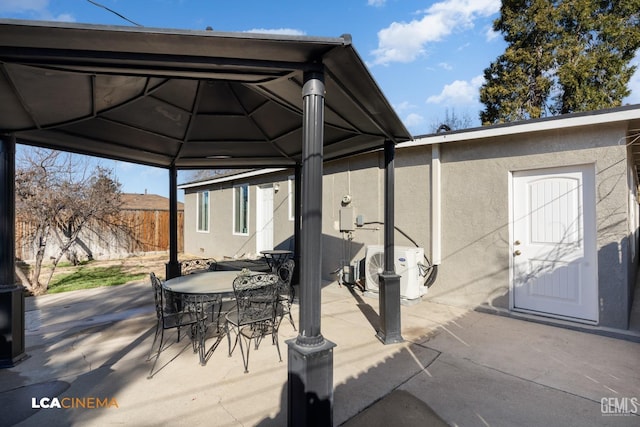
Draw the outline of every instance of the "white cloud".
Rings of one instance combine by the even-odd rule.
[[[0,0],[0,13],[3,13],[11,15],[24,15],[20,18],[68,22],[73,22],[76,20],[71,13],[62,13],[56,16],[49,9],[49,0]]]
[[[438,64],[439,67],[445,70],[449,71],[453,69],[452,65],[445,62],[442,62]]]
[[[478,101],[479,91],[480,86],[484,83],[484,77],[480,75],[475,77],[470,81],[457,80],[445,86],[439,95],[431,96],[427,99],[427,103],[437,104],[458,105],[467,105]]]
[[[486,32],[485,34],[485,38],[487,42],[489,42],[501,37],[501,33],[496,31],[494,31],[492,27],[488,27]]]
[[[304,31],[293,29],[287,28],[273,29],[269,29],[260,28],[256,29],[253,29],[246,31],[247,33],[270,34],[288,35],[297,36],[302,36],[306,34]]]
[[[394,104],[393,107],[396,111],[401,112],[403,112],[417,108],[416,107],[416,106],[407,101],[404,101],[398,104]]]
[[[0,3],[0,12],[7,13],[15,13],[34,12],[43,13],[47,12],[47,9],[49,4],[49,0],[2,0]]]
[[[423,54],[427,43],[440,41],[455,30],[473,27],[474,21],[480,17],[487,17],[499,11],[501,2],[497,0],[445,0],[434,4],[423,12],[424,16],[420,19],[409,22],[394,22],[388,27],[378,31],[378,48],[372,52],[375,57],[374,64],[387,64],[391,62],[411,62]]]
[[[385,5],[386,1],[387,0],[368,0],[367,3],[369,6],[380,7]]]
[[[423,124],[425,120],[424,117],[418,114],[414,113],[410,113],[410,114],[406,116],[403,122],[407,128],[409,128],[419,126]]]
[[[67,13],[63,13],[55,17],[50,18],[55,21],[66,22],[75,22],[75,19],[73,15]]]

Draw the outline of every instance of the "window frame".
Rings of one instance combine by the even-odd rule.
[[[196,232],[201,233],[210,233],[211,205],[211,197],[210,190],[199,190],[196,194]],[[206,216],[205,220],[206,224],[203,224],[207,227],[202,227],[202,212],[206,207]],[[206,195],[205,207],[201,207],[202,195]]]
[[[291,175],[292,176],[288,176],[288,217],[289,221],[295,221],[295,176]]]
[[[233,186],[233,190],[232,229],[232,235],[249,236],[250,226],[249,208],[250,206],[250,188],[249,184],[238,184]],[[245,231],[239,231],[239,228],[237,210],[239,206],[237,200],[242,188],[246,189],[245,211],[244,216],[245,227]]]

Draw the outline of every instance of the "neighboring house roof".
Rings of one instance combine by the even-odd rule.
[[[165,197],[153,194],[141,194],[123,193],[121,196],[122,205],[121,210],[150,210],[169,211],[169,199]],[[182,202],[178,202],[178,211],[184,210],[184,205]]]
[[[237,171],[233,173],[219,175],[215,177],[191,182],[178,185],[178,189],[185,189],[220,183],[233,181],[250,177],[268,174],[285,170],[285,168],[268,168],[264,169],[244,170],[240,172]]]

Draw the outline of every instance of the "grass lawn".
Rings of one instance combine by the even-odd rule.
[[[57,293],[70,291],[74,290],[94,288],[104,286],[114,286],[141,279],[145,277],[147,273],[135,272],[128,272],[126,268],[121,265],[103,266],[92,266],[88,265],[79,267],[73,272],[56,275],[49,285],[48,293]]]

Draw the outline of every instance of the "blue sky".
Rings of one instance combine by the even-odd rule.
[[[479,88],[483,82],[483,70],[504,51],[506,45],[501,35],[492,31],[492,23],[498,16],[501,0],[325,0],[321,2],[282,0],[95,0],[145,27],[153,27],[202,30],[209,26],[218,31],[248,31],[335,37],[347,33],[352,35],[354,45],[382,90],[412,135],[431,133],[445,116],[445,111],[470,118],[474,126],[479,125],[478,115],[482,107],[478,100]],[[48,20],[115,25],[133,25],[116,15],[85,0],[0,0],[0,17],[21,19]],[[113,169],[125,192],[167,194],[168,180],[166,171],[119,162],[103,161],[104,165]],[[640,103],[640,72],[636,72],[631,84],[632,94],[625,103]],[[179,182],[185,178],[181,173]]]

